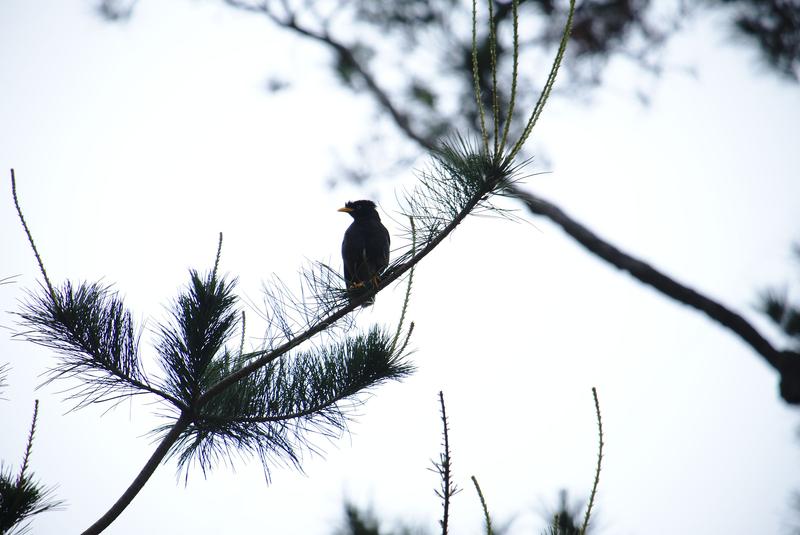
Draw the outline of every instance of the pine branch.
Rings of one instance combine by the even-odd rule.
[[[275,361],[236,383],[204,405],[199,411],[191,427],[181,436],[179,449],[183,450],[179,460],[181,466],[187,466],[192,459],[196,459],[204,472],[228,450],[251,452],[259,457],[268,476],[270,460],[285,460],[299,469],[299,448],[308,443],[302,436],[309,430],[332,437],[346,427],[348,415],[340,404],[347,402],[354,406],[360,403],[357,397],[389,380],[400,380],[413,372],[413,366],[406,362],[403,354],[391,349],[391,337],[387,331],[374,327],[365,335],[356,335],[334,344],[313,348]],[[238,359],[225,359],[210,375],[224,377],[239,365]]]
[[[180,406],[191,407],[209,380],[206,372],[214,359],[234,334],[239,314],[235,307],[237,299],[234,292],[236,281],[229,282],[222,278],[216,278],[218,257],[214,269],[203,279],[196,270],[190,270],[190,284],[172,305],[172,322],[160,326],[157,347],[162,366],[167,377],[165,388],[173,397],[182,401]]]
[[[395,349],[403,328],[408,307],[410,301],[410,297],[413,284],[414,268],[412,267],[409,272],[405,295],[400,316],[394,338],[393,338],[391,348],[393,352]],[[413,216],[409,216],[409,224],[411,236],[411,256],[413,257],[416,253],[416,243],[417,239],[416,234],[416,228]],[[413,321],[406,338],[406,344],[413,328]],[[405,347],[404,343],[400,352],[401,354]]]
[[[354,54],[355,45],[347,45],[337,39],[327,31],[316,31],[307,26],[300,24],[295,13],[289,10],[288,6],[284,3],[284,15],[277,15],[267,2],[254,5],[238,0],[224,0],[229,6],[245,11],[261,13],[267,17],[278,26],[292,31],[301,36],[323,44],[333,52],[340,64],[348,65],[356,73],[360,76],[369,91],[378,102],[382,109],[388,113],[394,122],[407,137],[429,150],[435,149],[435,142],[417,133],[411,125],[409,117],[397,107],[388,94],[378,83],[375,77],[365,65]]]
[[[80,378],[84,383],[67,389],[71,393],[68,398],[76,401],[76,409],[97,402],[114,401],[126,396],[150,393],[179,406],[183,405],[178,399],[151,385],[142,368],[138,348],[138,335],[130,313],[116,293],[106,285],[82,283],[76,287],[68,281],[61,287],[43,288],[43,292],[36,294],[29,292],[20,312],[15,313],[26,330],[15,335],[36,344],[54,350],[62,355],[60,362],[49,370],[45,384],[64,378]]]

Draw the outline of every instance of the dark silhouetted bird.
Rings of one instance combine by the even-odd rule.
[[[342,255],[344,267],[344,277],[347,282],[349,291],[354,295],[353,291],[364,287],[367,282],[377,285],[381,273],[389,265],[390,249],[390,236],[388,231],[381,222],[375,203],[369,200],[360,200],[347,203],[337,211],[351,214],[354,220],[346,231],[342,244]],[[375,300],[365,301],[365,306],[371,304]]]

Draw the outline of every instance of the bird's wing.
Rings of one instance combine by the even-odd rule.
[[[342,256],[344,267],[344,279],[350,282],[362,281],[358,275],[359,267],[364,261],[364,255],[365,245],[364,232],[354,223],[346,230],[342,244]]]
[[[388,267],[389,262],[390,258],[390,247],[391,241],[390,234],[386,227],[380,224],[385,241],[384,240],[382,251],[382,260],[381,265],[379,269],[382,270]]]
[[[375,222],[372,228],[366,234],[365,246],[366,250],[366,257],[371,265],[371,269],[377,274],[388,266],[390,253],[390,236],[388,230],[379,222]]]

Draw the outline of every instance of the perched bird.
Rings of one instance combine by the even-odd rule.
[[[344,267],[344,277],[348,285],[348,290],[353,296],[353,290],[364,288],[366,283],[370,282],[373,286],[378,286],[379,276],[389,263],[390,251],[390,236],[388,231],[381,222],[375,203],[369,200],[360,200],[349,202],[337,211],[350,214],[354,220],[346,231],[342,244],[342,255]],[[372,304],[373,300],[369,300],[365,305]]]

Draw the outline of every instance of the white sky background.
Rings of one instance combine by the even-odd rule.
[[[738,338],[593,258],[543,219],[526,225],[476,217],[468,221],[418,269],[411,317],[417,322],[414,361],[420,370],[409,380],[379,388],[347,436],[305,463],[307,475],[276,467],[269,487],[256,460],[217,469],[206,479],[195,469],[186,487],[176,480],[174,463],[164,464],[108,533],[332,533],[345,496],[373,506],[382,518],[408,521],[435,530],[439,512],[429,460],[439,454],[440,430],[436,392],[445,390],[458,484],[465,489],[453,503],[452,533],[481,533],[481,512],[468,476],[477,475],[498,523],[515,517],[513,533],[540,532],[543,513],[564,486],[573,498],[588,496],[597,451],[591,388],[598,387],[605,428],[606,452],[595,518],[599,533],[785,533],[792,519],[789,494],[800,487],[798,416],[777,397],[777,376]],[[23,208],[53,281],[102,279],[117,286],[137,316],[153,325],[187,277],[187,268],[210,268],[219,230],[225,233],[222,268],[239,277],[241,293],[258,302],[260,283],[274,272],[289,280],[306,257],[339,264],[340,238],[350,219],[334,211],[347,199],[375,197],[391,212],[396,184],[371,181],[363,191],[347,184],[332,191],[325,185],[338,153],[348,155],[374,121],[369,101],[354,98],[331,81],[328,53],[274,30],[267,21],[208,2],[142,2],[129,24],[111,25],[94,16],[88,2],[6,0],[0,6],[0,167],[5,175],[0,211],[0,277],[19,274],[16,284],[0,287],[0,325],[13,329],[17,300],[37,283],[37,268],[13,209],[8,168],[15,168]],[[696,67],[698,79],[673,71],[654,86],[652,107],[644,108],[631,98],[632,74],[622,67],[589,105],[554,97],[534,133],[534,147],[546,148],[549,164],[534,161],[529,186],[619,246],[748,316],[780,345],[780,339],[753,309],[757,289],[797,279],[789,245],[800,238],[800,103],[798,89],[759,69],[749,49],[727,46],[725,34],[702,22],[670,46],[670,63]],[[33,390],[53,358],[49,351],[12,339],[7,328],[0,337],[0,361],[14,365],[0,405],[0,458],[18,468],[35,398],[42,400],[32,467],[43,481],[57,484],[68,509],[36,518],[34,533],[75,533],[94,522],[128,485],[155,447],[142,435],[157,423],[143,402],[127,403],[102,417],[102,407],[67,414],[56,385]],[[401,291],[384,292],[362,321],[396,319]],[[294,85],[274,95],[263,89],[270,73],[285,75]]]

